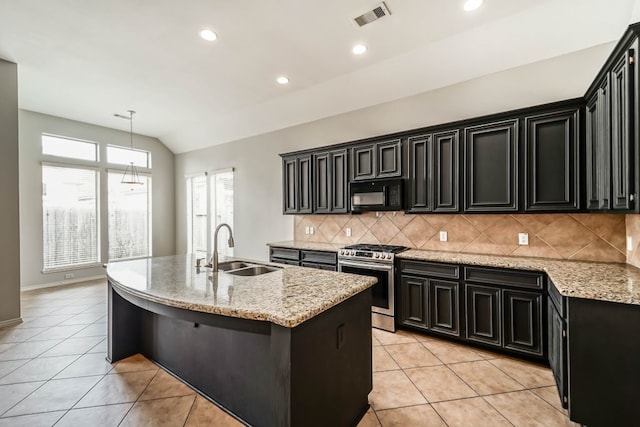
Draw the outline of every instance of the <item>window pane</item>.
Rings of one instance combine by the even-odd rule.
[[[207,177],[204,175],[191,178],[191,218],[192,228],[191,233],[192,243],[191,252],[205,254],[207,253],[207,223],[208,219],[207,206]]]
[[[211,196],[213,201],[212,212],[214,212],[214,230],[220,223],[227,223],[233,230],[233,171],[216,173],[211,175],[211,186],[212,192]],[[228,248],[228,242],[229,234],[228,229],[223,228],[219,231],[218,240],[218,252],[227,256],[233,256],[234,252],[233,248]]]
[[[88,142],[47,135],[42,135],[42,152],[45,154],[84,160],[97,161],[97,144],[92,142]]]
[[[143,175],[139,176],[144,185],[127,185],[121,183],[122,172],[108,172],[108,202],[109,220],[108,224],[109,248],[109,260],[150,256],[150,210],[151,178]]]
[[[147,168],[150,167],[150,153],[146,151],[132,149],[113,146],[107,146],[107,162],[113,164],[129,165],[132,161],[135,166]]]
[[[99,259],[98,221],[96,191],[98,178],[97,171],[82,169],[48,166],[42,166],[43,186],[43,246],[44,270],[63,267],[67,267],[93,263],[97,263]]]

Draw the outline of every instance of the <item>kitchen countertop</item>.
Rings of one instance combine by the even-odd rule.
[[[271,247],[279,247],[295,249],[304,250],[310,250],[330,252],[336,252],[340,249],[348,245],[346,244],[335,244],[329,243],[311,242],[289,241],[284,241],[282,242],[268,243],[267,245]]]
[[[395,256],[401,259],[412,259],[456,264],[515,269],[545,272],[558,290],[564,296],[629,304],[640,305],[640,269],[627,264],[598,262],[558,260],[554,259],[492,255],[470,254],[451,252],[410,249]],[[331,247],[335,247],[334,252],[347,245],[306,242],[288,241],[268,244],[272,246],[314,250],[327,250]],[[328,249],[319,249],[324,246]]]
[[[195,268],[195,254],[159,257],[109,263],[107,267],[107,275],[115,288],[147,300],[178,308],[233,317],[270,322],[286,327],[292,328],[375,284],[377,279],[371,277],[291,266],[287,266],[276,271],[252,277],[237,276],[222,272],[213,273],[211,268]],[[256,264],[269,265],[268,263],[245,260]]]

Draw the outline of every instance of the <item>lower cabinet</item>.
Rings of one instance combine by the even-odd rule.
[[[548,358],[549,364],[555,378],[561,403],[564,408],[567,408],[568,404],[567,375],[567,354],[566,323],[565,319],[561,316],[549,297],[547,304],[548,347]]]
[[[320,269],[332,271],[337,271],[337,253],[333,252],[301,250],[291,248],[277,247],[272,246],[270,249],[270,262]]]
[[[546,323],[543,323],[544,293],[544,277],[542,273],[491,268],[464,266],[402,259],[400,266],[400,281],[398,301],[398,324],[413,328],[449,335],[470,342],[489,346],[532,357],[541,358],[545,356],[545,337]]]
[[[467,340],[500,347],[502,344],[502,318],[500,300],[500,289],[492,287],[465,284],[466,308],[466,336]]]

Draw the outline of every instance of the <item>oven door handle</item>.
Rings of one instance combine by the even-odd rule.
[[[393,271],[394,266],[392,264],[388,265],[368,263],[364,262],[344,261],[339,260],[338,263],[339,271],[342,266],[348,266],[375,270],[382,271]]]

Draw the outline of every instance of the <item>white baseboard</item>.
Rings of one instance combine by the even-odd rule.
[[[41,289],[62,286],[83,282],[95,280],[106,279],[106,274],[102,274],[104,275],[100,275],[78,278],[70,279],[66,280],[34,285],[22,286],[20,291],[28,291]]]
[[[2,321],[0,323],[0,328],[11,326],[22,323],[23,321],[19,316],[19,318]]]

